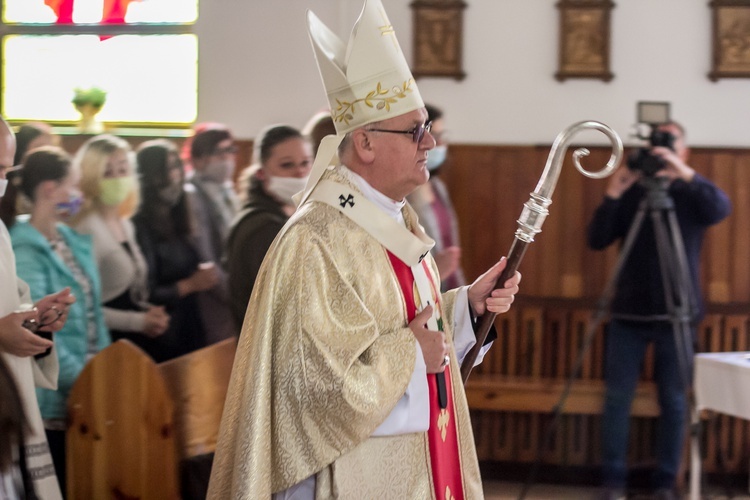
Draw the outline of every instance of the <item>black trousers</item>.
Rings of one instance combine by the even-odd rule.
[[[61,430],[49,430],[45,429],[45,431],[49,446],[52,459],[60,488],[63,498],[66,498],[66,432]]]

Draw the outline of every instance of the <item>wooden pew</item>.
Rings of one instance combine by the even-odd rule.
[[[158,365],[130,341],[120,340],[98,354],[88,363],[72,389],[68,405],[70,420],[67,436],[68,498],[88,500],[98,498],[160,500],[180,498],[180,461],[214,452],[236,346],[236,339],[227,340]],[[205,482],[210,471],[209,459]]]
[[[86,366],[72,388],[68,402],[69,426],[67,433],[67,499],[72,500],[113,499],[167,500],[179,498],[173,403],[158,367],[150,357],[133,344],[125,340],[120,340],[97,354]]]
[[[236,348],[236,339],[230,338],[189,354],[163,363],[159,366],[175,405],[175,423],[180,464],[181,491],[185,500],[204,499],[207,491],[221,419]]]

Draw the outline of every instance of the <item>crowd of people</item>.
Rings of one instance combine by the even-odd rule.
[[[26,446],[25,461],[18,462],[18,456],[3,454],[0,470],[4,470],[6,456],[23,466],[12,473],[2,473],[1,493],[34,488],[42,498],[57,498],[66,490],[65,463],[66,400],[85,363],[111,343],[123,338],[133,342],[157,362],[166,361],[238,334],[253,285],[267,248],[295,208],[291,196],[304,188],[312,166],[312,139],[291,126],[279,125],[267,128],[256,140],[255,163],[241,171],[239,186],[234,186],[236,146],[230,129],[218,123],[199,124],[181,149],[168,139],[149,140],[134,147],[125,139],[107,133],[90,137],[77,151],[65,151],[49,125],[38,123],[23,124],[14,132],[3,120],[0,132],[3,176],[0,203],[3,300],[0,312],[0,379],[14,380],[18,387],[2,386],[3,394],[22,403],[16,414],[3,406],[2,425],[20,425],[18,446]]]
[[[113,341],[128,339],[160,363],[234,336],[240,336],[207,494],[209,498],[272,498],[276,500],[327,498],[482,498],[482,487],[460,367],[471,351],[479,364],[495,336],[476,346],[477,319],[484,313],[507,313],[519,289],[520,273],[495,287],[507,263],[502,259],[468,285],[463,274],[456,216],[440,174],[448,152],[443,111],[424,103],[397,43],[381,35],[388,22],[380,1],[366,1],[350,49],[310,12],[307,24],[331,110],[314,116],[302,131],[287,125],[268,126],[255,137],[253,164],[237,173],[235,140],[227,125],[202,123],[181,147],[166,138],[135,145],[110,133],[92,136],[76,151],[64,151],[49,125],[23,124],[16,133],[0,118],[0,424],[0,497],[58,499],[66,490],[66,405],[70,391],[87,362]],[[622,499],[626,493],[628,412],[646,345],[656,343],[661,429],[654,487],[659,499],[672,499],[685,427],[687,377],[681,378],[663,291],[652,283],[660,274],[654,239],[645,230],[636,242],[638,259],[628,260],[628,277],[619,286],[607,339],[607,388],[602,435],[606,499]],[[688,166],[683,127],[671,122],[662,127],[676,139],[672,148],[652,147],[650,153],[665,163],[660,176],[674,200],[689,265],[691,294],[699,295],[699,253],[705,229],[728,215],[732,206],[723,192]],[[588,230],[588,245],[599,250],[625,237],[643,195],[642,174],[624,166],[614,176]],[[352,94],[374,88],[352,103]],[[701,318],[699,299],[691,321]],[[397,84],[381,86],[387,76]]]

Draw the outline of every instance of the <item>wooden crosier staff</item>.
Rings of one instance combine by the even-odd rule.
[[[580,163],[581,157],[589,155],[589,151],[584,148],[574,150],[573,159],[577,169],[585,176],[592,178],[602,178],[611,174],[620,163],[623,153],[623,147],[620,137],[608,126],[596,121],[581,121],[570,126],[559,134],[553,144],[543,173],[534,191],[530,195],[530,199],[525,204],[519,219],[513,243],[508,254],[506,266],[495,284],[495,289],[503,288],[506,281],[512,277],[518,268],[528,246],[534,240],[534,236],[541,231],[541,227],[548,213],[547,207],[551,204],[551,197],[557,182],[567,149],[573,136],[578,132],[588,129],[599,130],[609,138],[612,144],[613,151],[605,167],[599,171],[593,172],[586,170]],[[497,314],[486,311],[478,321],[477,339],[476,343],[464,359],[461,368],[461,374],[464,384],[467,381],[480,350],[484,343]]]

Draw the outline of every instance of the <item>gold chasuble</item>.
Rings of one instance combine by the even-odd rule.
[[[483,495],[466,400],[454,352],[445,380],[452,389],[446,405],[453,410],[449,418],[430,412],[430,431],[380,437],[371,437],[405,393],[415,369],[417,342],[407,323],[416,310],[415,293],[402,286],[395,268],[410,272],[419,264],[435,284],[439,282],[437,270],[428,250],[431,242],[420,229],[413,211],[407,204],[403,212],[412,241],[386,242],[404,228],[372,205],[338,168],[329,168],[316,188],[275,239],[260,270],[242,329],[227,397],[208,493],[209,499],[270,499],[272,493],[282,491],[314,475],[317,499],[482,499]],[[454,436],[448,454],[449,471],[433,471],[435,450],[427,435],[441,436],[443,429]],[[432,321],[442,320],[448,339],[452,339],[454,291],[440,296]]]

